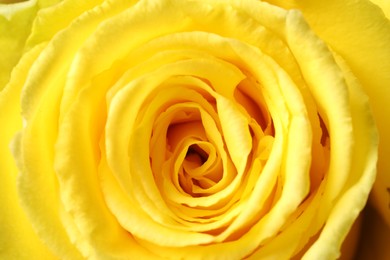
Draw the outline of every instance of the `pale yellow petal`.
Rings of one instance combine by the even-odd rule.
[[[28,49],[29,48],[42,42],[50,41],[53,37],[56,34],[63,29],[70,25],[73,20],[75,20],[85,12],[91,9],[95,6],[101,4],[102,0],[74,1],[76,0],[65,0],[61,1],[57,0],[48,0],[50,1],[42,0],[38,0],[38,4],[40,8],[45,7],[37,13],[36,18],[33,23],[29,37],[26,44]],[[55,4],[49,2],[51,2],[57,3]]]
[[[32,22],[36,14],[37,10],[36,1],[32,0],[30,1],[14,4],[0,4],[0,51],[1,55],[0,64],[0,91],[4,88],[10,77],[11,72],[13,68],[19,60],[24,50],[24,45],[30,31]]]
[[[17,179],[18,171],[15,160],[11,154],[11,147],[17,154],[18,139],[11,145],[11,141],[15,134],[22,126],[22,120],[20,116],[20,95],[21,87],[26,77],[26,72],[42,49],[43,46],[39,46],[28,53],[24,56],[12,74],[10,83],[0,94],[0,106],[7,113],[0,113],[0,122],[2,126],[0,136],[0,159],[1,157],[0,171],[2,180],[0,183],[1,210],[0,217],[0,258],[5,259],[29,259],[33,258],[42,259],[57,259],[38,237],[31,223],[19,201],[17,187]]]

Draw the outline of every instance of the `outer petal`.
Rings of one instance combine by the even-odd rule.
[[[18,1],[0,1],[0,51],[1,55],[0,64],[0,90],[4,88],[10,77],[10,74],[13,68],[19,60],[25,50],[25,43],[30,33],[33,21],[36,17],[39,10],[52,5],[60,1],[61,0],[31,0],[15,3]]]
[[[0,108],[7,113],[1,113],[0,118],[1,129],[0,136],[0,173],[1,177],[0,186],[0,199],[1,203],[0,212],[0,259],[54,259],[54,257],[42,243],[38,238],[24,212],[20,206],[17,195],[16,187],[17,169],[11,154],[9,146],[10,141],[14,133],[21,127],[22,123],[20,116],[19,100],[20,98],[20,87],[25,79],[24,72],[30,68],[32,62],[40,52],[41,48],[39,46],[24,56],[12,75],[11,83],[0,94]]]
[[[384,15],[381,9],[368,1],[339,1],[335,0],[325,1],[315,1],[303,0],[296,3],[297,7],[302,11],[305,18],[319,36],[323,39],[339,54],[343,57],[361,83],[370,100],[370,104],[373,110],[375,120],[379,131],[380,141],[379,146],[378,175],[374,187],[372,195],[373,202],[375,206],[386,220],[387,225],[390,225],[389,198],[388,188],[390,187],[390,161],[387,157],[390,153],[390,119],[389,121],[390,107],[388,104],[390,97],[390,22]]]
[[[19,59],[22,54],[22,51],[24,47],[24,43],[30,30],[31,23],[35,16],[37,10],[36,5],[36,0],[25,2],[15,4],[0,4],[0,51],[1,55],[0,64],[0,90],[3,89],[10,76],[11,71]]]
[[[64,1],[56,5],[61,0],[30,0],[17,3],[14,1],[0,1],[0,51],[1,55],[0,64],[0,90],[4,88],[10,77],[10,73],[26,49],[25,45],[27,40],[27,48],[29,49],[41,42],[49,40],[52,36],[66,26],[83,12],[102,2],[101,0],[76,1],[72,0]]]
[[[28,39],[27,43],[27,47],[33,46],[41,42],[50,40],[54,35],[71,24],[71,22],[81,16],[85,12],[102,3],[104,0],[87,0],[83,1],[71,0],[65,0],[61,1],[57,0],[50,0],[47,2],[54,1],[59,2],[58,4],[49,7],[42,10],[38,13],[36,18],[31,29],[31,33]],[[40,0],[39,2],[40,6],[48,3],[42,3],[48,1]]]
[[[326,187],[319,212],[320,216],[329,204],[333,208],[326,217],[326,223],[321,232],[318,239],[304,256],[304,259],[336,259],[339,255],[339,249],[353,223],[364,206],[375,177],[375,167],[377,155],[377,138],[375,125],[372,119],[367,99],[358,83],[341,60],[337,57],[336,61],[341,69],[341,71],[336,67],[332,70],[333,57],[324,55],[321,51],[321,45],[314,40],[311,33],[305,33],[305,25],[300,22],[298,13],[292,10],[287,21],[287,40],[301,67],[302,72],[307,81],[312,93],[318,102],[320,111],[326,109],[327,120],[330,126],[329,130],[331,141],[331,160],[328,174],[326,178]],[[329,85],[337,86],[330,90]],[[340,78],[340,72],[344,74]],[[346,148],[349,144],[351,148]],[[339,162],[338,158],[343,158]]]

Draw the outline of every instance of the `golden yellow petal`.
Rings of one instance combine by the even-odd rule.
[[[369,0],[381,8],[384,13],[389,20],[390,20],[390,2],[386,0]]]

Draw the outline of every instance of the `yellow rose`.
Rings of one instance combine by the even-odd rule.
[[[371,202],[385,220],[380,228],[385,232],[365,232],[383,243],[388,237],[385,227],[390,224],[389,209],[390,163],[386,158],[390,148],[389,122],[390,72],[390,33],[389,8],[379,1],[299,1],[267,3],[255,0],[138,0],[77,1],[32,0],[0,7],[0,49],[2,53],[0,79],[0,199],[2,203],[0,219],[0,259],[266,259],[331,259],[352,257],[357,243],[359,222],[355,222],[365,205],[374,183]],[[384,246],[378,257],[389,257]]]

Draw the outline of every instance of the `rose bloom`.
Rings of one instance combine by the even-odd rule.
[[[384,0],[275,1],[265,2],[254,0],[90,0],[32,0],[0,5],[0,202],[0,259],[350,259],[390,259],[390,213],[389,209],[390,175],[390,104],[390,4]]]

